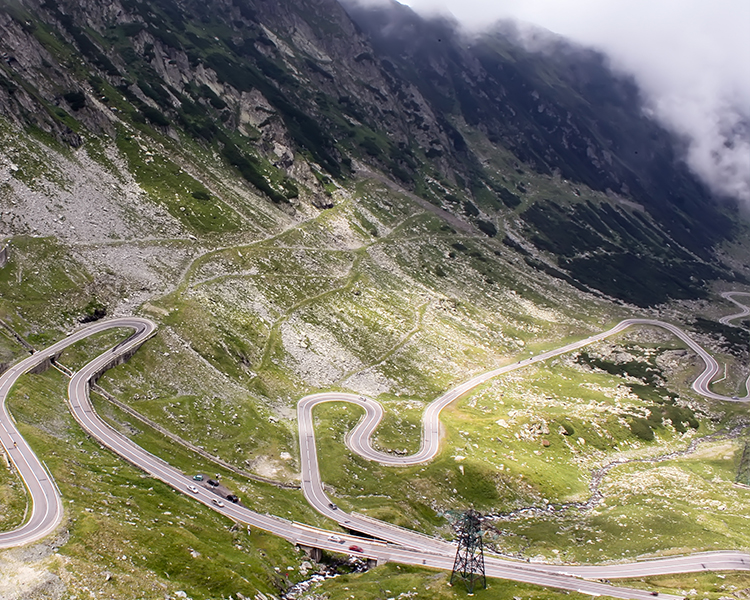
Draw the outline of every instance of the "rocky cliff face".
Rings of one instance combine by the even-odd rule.
[[[479,38],[466,39],[450,21],[422,19],[400,4],[369,6],[325,0],[280,3],[262,0],[112,0],[105,2],[61,0],[15,0],[0,10],[0,111],[20,127],[36,127],[75,149],[91,135],[117,139],[123,126],[136,128],[143,135],[190,140],[214,153],[252,188],[286,212],[298,210],[301,203],[319,208],[332,207],[331,192],[353,175],[359,165],[374,169],[492,236],[500,233],[534,253],[533,263],[586,286],[642,305],[701,292],[696,285],[683,284],[655,293],[607,284],[611,274],[630,264],[648,265],[638,280],[655,280],[672,271],[704,278],[734,277],[716,262],[711,248],[734,233],[726,212],[676,157],[669,136],[641,114],[635,85],[610,73],[600,56],[553,38],[537,41],[534,50],[510,25],[502,25]],[[564,182],[573,191],[538,194],[528,190],[527,172]],[[609,197],[584,210],[576,199],[576,184]],[[572,229],[579,231],[573,247],[560,236]]]

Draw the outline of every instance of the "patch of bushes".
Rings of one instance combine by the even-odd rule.
[[[230,84],[239,91],[249,91],[253,89],[255,83],[257,83],[257,77],[249,68],[234,61],[223,54],[217,52],[213,52],[205,57],[205,61],[208,66],[215,71],[220,81]]]
[[[148,43],[144,46],[143,57],[146,62],[151,63],[155,59],[155,55],[154,46],[152,43]]]
[[[240,91],[249,91],[254,88],[259,89],[273,107],[277,109],[289,133],[297,145],[309,152],[313,159],[320,164],[334,177],[341,177],[341,168],[333,153],[334,143],[330,135],[325,132],[317,120],[293,105],[288,98],[292,95],[281,90],[270,83],[267,78],[254,67],[245,63],[240,63],[218,52],[206,55],[206,62],[217,74],[220,81],[228,83]],[[267,70],[271,68],[268,63],[264,63]],[[258,59],[259,54],[255,51],[254,58]],[[279,69],[273,62],[274,68]]]
[[[637,378],[648,384],[653,384],[657,382],[661,373],[661,370],[645,362],[635,360],[621,363],[616,363],[591,356],[585,351],[578,354],[577,362],[602,370],[612,375],[619,376],[629,376]]]
[[[377,157],[382,154],[382,150],[374,139],[369,137],[366,137],[361,141],[359,145],[364,149],[367,154],[373,157]]]
[[[400,142],[397,144],[390,144],[389,151],[389,155],[393,161],[415,170],[419,165],[410,147],[408,147],[404,142]]]
[[[248,157],[241,152],[232,142],[227,139],[224,143],[222,154],[227,161],[232,165],[237,168],[243,177],[245,179],[271,199],[274,203],[283,203],[287,202],[287,198],[272,188],[269,183],[256,165],[258,160],[253,157]]]
[[[610,374],[617,376],[631,376],[642,380],[645,384],[629,384],[631,391],[644,401],[651,404],[648,408],[650,414],[648,418],[633,417],[629,427],[637,437],[648,441],[653,439],[653,429],[661,427],[664,419],[669,419],[677,432],[684,433],[688,430],[684,424],[696,430],[700,425],[693,410],[687,407],[683,407],[676,405],[677,395],[658,385],[662,371],[646,362],[638,361],[630,361],[622,363],[615,363],[594,357],[585,352],[581,352],[577,358],[577,362],[601,369]],[[645,432],[645,427],[651,429],[651,433]]]
[[[513,239],[506,235],[502,240],[502,243],[508,247],[516,251],[525,256],[530,254],[525,248],[513,240]]]
[[[739,483],[746,485],[750,485],[750,442],[745,442],[743,452],[740,461],[736,481]]]
[[[410,183],[413,179],[412,175],[404,168],[392,161],[388,163],[388,168],[391,174],[395,176],[399,180],[403,183]]]
[[[45,0],[41,6],[47,10],[57,19],[74,40],[82,54],[88,58],[97,66],[112,76],[116,77],[121,75],[119,71],[111,61],[87,35],[83,30],[74,23],[72,15],[62,13],[54,0]]]
[[[704,280],[732,277],[709,264],[698,261],[686,253],[638,213],[633,218],[604,204],[601,209],[588,202],[565,208],[550,200],[533,204],[522,213],[528,237],[537,247],[558,256],[558,263],[576,280],[603,293],[643,307],[650,306],[673,299],[706,297]]]
[[[0,73],[0,87],[6,90],[6,91],[10,96],[17,90],[17,86],[14,83],[7,79]]]
[[[281,186],[284,190],[286,198],[289,199],[297,198],[299,195],[299,190],[295,182],[290,178],[286,177],[281,181]]]
[[[639,417],[631,417],[629,424],[632,433],[641,440],[648,441],[654,441],[655,435],[650,423],[646,419]]]
[[[232,5],[239,9],[239,11],[242,17],[250,21],[254,21],[257,20],[257,13],[246,1],[242,0],[232,0]]]
[[[694,429],[698,429],[699,423],[695,416],[694,412],[689,407],[680,407],[673,404],[670,404],[663,407],[662,410],[663,417],[669,419],[676,430],[680,433],[684,433],[688,430],[683,423],[687,423],[690,428]]]
[[[210,194],[207,191],[203,190],[197,190],[192,192],[192,197],[198,200],[205,201],[209,201],[211,198]]]
[[[191,101],[180,94],[179,98],[181,103],[178,113],[179,120],[183,127],[196,138],[202,138],[209,142],[214,141],[218,132],[218,128],[214,121],[208,116],[204,107],[197,103]]]
[[[162,85],[156,82],[152,85],[140,77],[137,81],[138,88],[148,97],[156,102],[160,106],[163,108],[168,109],[172,107],[172,100],[170,95]]]
[[[523,220],[528,224],[530,236],[534,244],[541,249],[560,256],[568,257],[591,250],[614,250],[615,248],[598,234],[575,221],[574,214],[569,213],[551,199],[536,203],[525,210],[522,214]]]
[[[470,201],[464,201],[463,206],[464,214],[468,216],[479,216],[479,209]]]
[[[127,37],[134,37],[138,35],[142,31],[145,29],[145,24],[138,22],[132,22],[130,23],[126,23],[120,26],[123,32]]]
[[[180,49],[183,47],[179,37],[172,32],[165,29],[161,29],[153,24],[148,26],[148,32],[156,39],[160,40],[165,45],[176,49]]]
[[[478,219],[476,222],[477,227],[485,234],[490,237],[495,237],[497,234],[497,228],[492,222],[481,219]]]
[[[148,105],[144,105],[140,108],[140,112],[146,120],[157,126],[166,127],[170,126],[170,122],[167,117],[158,110]]]
[[[73,111],[77,111],[85,107],[86,103],[86,97],[84,93],[80,91],[71,91],[64,94],[63,93],[63,97],[70,106]]]
[[[106,307],[97,300],[91,300],[84,308],[84,315],[79,320],[80,323],[90,323],[101,319],[106,316],[107,312]]]
[[[547,274],[558,279],[565,281],[577,289],[590,293],[592,291],[583,284],[567,275],[567,274],[541,261],[535,259],[523,248],[514,242],[513,243],[524,256],[524,262],[530,266]]]
[[[501,200],[508,208],[512,209],[517,207],[522,203],[522,199],[517,195],[511,192],[505,188],[501,186],[494,186],[493,189],[498,195]]]
[[[90,84],[98,96],[105,96],[106,87],[106,82],[100,77],[96,75],[93,75],[88,78],[89,85]]]
[[[711,266],[702,262],[662,261],[648,255],[641,254],[637,255],[630,252],[614,252],[597,255],[563,260],[559,262],[573,277],[609,295],[642,307],[652,306],[672,299],[695,298],[703,298],[708,296],[702,281],[717,278],[722,274]],[[564,223],[559,226],[564,229]]]
[[[131,47],[126,47],[119,52],[121,56],[128,66],[132,65],[140,61],[140,57],[135,50]]]
[[[212,106],[218,110],[221,110],[227,107],[226,102],[219,97],[208,85],[202,84],[199,90],[202,97],[206,98]]]

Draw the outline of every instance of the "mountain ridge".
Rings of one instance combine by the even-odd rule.
[[[214,149],[253,186],[278,205],[288,205],[301,191],[315,207],[329,207],[333,181],[351,176],[352,158],[388,173],[401,184],[494,235],[508,208],[515,210],[524,195],[522,181],[511,182],[505,172],[490,172],[465,136],[479,134],[493,150],[512,154],[509,167],[521,176],[524,168],[638,202],[667,238],[688,252],[690,265],[712,278],[733,276],[716,262],[712,247],[737,233],[727,213],[676,157],[668,134],[640,114],[635,84],[609,72],[600,55],[559,42],[554,54],[524,50],[518,32],[506,23],[475,39],[464,38],[454,22],[422,19],[403,6],[299,2],[284,6],[271,3],[216,2],[212,12],[203,3],[162,0],[149,5],[138,0],[91,5],[48,0],[37,3],[12,2],[3,14],[4,63],[0,78],[0,107],[20,122],[43,127],[74,148],[81,144],[84,131],[113,135],[118,114],[173,137],[181,132]],[[627,295],[586,274],[592,269],[578,261],[574,268],[551,254],[543,259],[588,287],[637,303],[663,301],[668,293]],[[667,251],[661,260],[678,266],[687,256]],[[598,241],[584,249],[607,263]],[[572,227],[591,227],[573,215]],[[40,12],[38,26],[25,6]],[[538,222],[538,215],[523,213],[521,219]],[[650,279],[665,271],[654,263]],[[610,266],[619,269],[626,252]],[[556,211],[563,224],[570,215]],[[628,234],[626,246],[639,243]],[[523,226],[512,234],[525,236]],[[80,60],[69,53],[77,48]]]

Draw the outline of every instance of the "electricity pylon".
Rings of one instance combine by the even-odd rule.
[[[481,579],[483,587],[487,587],[486,580],[482,538],[481,514],[471,509],[466,511],[458,524],[458,547],[450,581],[451,585],[455,577],[463,579],[470,595],[473,591],[475,582]]]

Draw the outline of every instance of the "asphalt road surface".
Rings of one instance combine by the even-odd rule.
[[[730,324],[731,321],[750,315],[750,307],[749,307],[734,299],[734,296],[746,296],[750,297],[750,293],[744,292],[723,292],[721,296],[735,304],[741,309],[739,313],[737,313],[725,316],[719,319],[719,322],[726,325]]]
[[[212,502],[217,496],[203,487],[191,492],[192,479],[135,444],[102,421],[95,412],[89,398],[90,381],[134,351],[156,331],[156,325],[147,319],[130,317],[99,322],[76,331],[67,338],[13,366],[0,377],[0,439],[28,489],[32,503],[31,518],[18,529],[0,534],[0,548],[22,545],[35,541],[51,533],[62,520],[63,514],[59,493],[47,471],[19,433],[5,406],[7,394],[18,377],[60,353],[64,348],[93,334],[112,328],[127,328],[136,331],[131,337],[91,361],[71,378],[69,386],[69,406],[75,418],[92,437],[124,459],[170,486],[234,520],[271,532],[297,544],[356,554],[369,558],[447,569],[452,568],[456,547],[452,543],[338,509],[324,493],[319,473],[311,409],[320,402],[345,401],[364,407],[365,415],[347,437],[348,448],[366,458],[388,465],[412,465],[431,460],[439,449],[439,412],[457,398],[491,378],[576,349],[618,333],[633,325],[663,327],[679,337],[703,359],[706,368],[692,386],[696,391],[713,399],[748,402],[750,393],[742,398],[720,396],[710,391],[707,385],[720,369],[715,360],[679,328],[667,323],[644,319],[630,319],[605,332],[477,376],[448,392],[427,406],[423,418],[422,444],[419,452],[408,457],[394,456],[373,450],[370,437],[384,414],[382,406],[373,400],[352,394],[324,393],[305,397],[298,403],[299,429],[303,490],[308,501],[319,511],[340,523],[346,529],[374,535],[373,539],[324,530],[253,511],[227,501],[222,508]],[[588,579],[609,579],[706,570],[750,570],[750,555],[737,552],[713,552],[686,556],[608,565],[556,566],[510,560],[487,555],[486,570],[488,576],[619,598],[652,598],[649,591],[612,586]],[[724,295],[745,310],[731,318],[738,318],[750,313],[744,305]],[[347,550],[350,545],[362,547],[362,553]],[[663,593],[662,598],[677,598]]]

